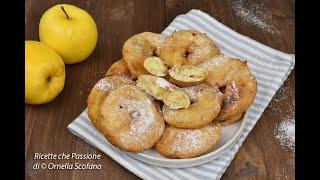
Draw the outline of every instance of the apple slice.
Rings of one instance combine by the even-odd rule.
[[[149,57],[144,60],[144,64],[143,64],[145,69],[151,74],[155,76],[162,77],[166,76],[168,71],[168,69],[165,65],[161,59],[155,56],[151,56],[153,57]]]
[[[175,66],[169,70],[170,82],[171,82],[181,87],[185,87],[192,86],[199,84],[204,81],[207,76],[208,76],[208,72],[204,69],[193,65],[185,65],[183,66]]]

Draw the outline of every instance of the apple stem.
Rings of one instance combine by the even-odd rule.
[[[70,19],[68,15],[63,6],[61,6],[62,11],[64,12],[68,20]]]

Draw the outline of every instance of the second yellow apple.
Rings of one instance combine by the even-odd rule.
[[[65,82],[65,65],[61,57],[53,50],[45,44],[37,41],[27,40],[29,41],[25,41],[25,102],[29,104],[42,104],[47,103],[53,100],[63,89]]]

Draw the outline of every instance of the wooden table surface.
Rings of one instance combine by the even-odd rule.
[[[81,113],[86,107],[86,99],[93,85],[102,77],[113,62],[121,58],[122,45],[130,36],[144,31],[161,32],[177,15],[185,13],[191,9],[199,9],[209,14],[227,26],[238,32],[274,48],[287,53],[295,53],[295,44],[294,33],[295,17],[294,12],[295,2],[291,0],[273,0],[255,1],[266,6],[271,13],[273,18],[272,24],[276,32],[271,32],[246,21],[233,12],[232,3],[243,3],[245,0],[238,0],[234,2],[230,0],[191,0],[187,1],[177,0],[161,0],[157,1],[137,0],[105,0],[101,1],[89,0],[67,0],[63,1],[53,0],[42,1],[34,0],[25,0],[25,23],[26,27],[25,34],[26,39],[39,40],[38,33],[38,25],[42,14],[49,8],[58,3],[69,3],[82,8],[89,12],[97,23],[99,34],[98,43],[94,52],[86,61],[76,64],[66,66],[66,80],[64,89],[60,95],[51,103],[39,106],[25,105],[25,167],[26,179],[137,179],[139,178],[104,154],[70,133],[67,129],[67,125]],[[294,110],[295,102],[294,95],[295,79],[294,70],[284,84],[282,90],[278,92],[263,114],[258,122],[243,144],[221,179],[294,179],[295,169],[294,152],[281,146],[273,134],[276,126]],[[46,153],[101,153],[102,159],[96,162],[102,164],[102,169],[93,171],[47,170],[33,170],[32,167],[34,163],[43,161],[32,160],[35,152]],[[254,1],[246,1],[251,4]]]

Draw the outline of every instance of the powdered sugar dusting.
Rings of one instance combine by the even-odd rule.
[[[156,80],[156,84],[157,86],[165,89],[169,89],[169,90],[175,87],[175,86],[166,80],[162,78],[157,78]]]
[[[187,93],[189,97],[191,102],[195,102],[198,96],[198,91],[195,90],[197,89],[193,86],[191,87],[187,87],[183,89],[187,92]]]
[[[207,60],[199,65],[200,68],[202,68],[206,69],[210,67],[218,66],[223,63],[225,63],[228,58],[229,57],[222,55],[218,55],[220,56],[214,56],[216,57]]]
[[[177,142],[176,144],[172,146],[172,151],[177,152],[195,151],[199,149],[199,148],[203,146],[203,144],[201,140],[201,131],[197,129],[198,130],[188,130],[180,131],[175,137],[175,142]]]
[[[231,83],[230,91],[231,89],[231,94],[227,95],[225,101],[226,102],[229,104],[234,104],[239,98],[239,90],[236,86],[235,82],[233,80]]]
[[[188,95],[190,99],[191,102],[196,102],[197,99],[199,95],[199,92],[206,87],[208,87],[207,85],[203,84],[199,84],[199,85],[187,87],[183,88]]]
[[[235,99],[238,99],[239,97],[239,90],[236,86],[235,81],[232,81],[231,84],[231,89],[233,93]]]
[[[155,115],[153,114],[154,110],[152,108],[152,103],[149,99],[145,100],[127,99],[123,99],[120,104],[129,114],[131,120],[130,123],[129,130],[125,131],[120,134],[120,139],[123,144],[128,144],[128,142],[133,142],[131,141],[139,142],[140,145],[144,146],[145,140],[146,142],[146,138],[144,135],[148,130],[149,126],[155,121]]]
[[[234,0],[232,3],[232,8],[233,12],[237,17],[243,21],[256,26],[261,29],[272,33],[278,32],[274,25],[273,24],[271,11],[267,8],[265,6],[263,3],[259,3],[255,1],[251,0]]]
[[[191,56],[188,57],[188,58],[199,59],[203,57],[203,56],[212,52],[213,50],[214,52],[214,47],[210,46],[209,43],[207,44],[198,44],[192,53]]]
[[[130,114],[131,120],[132,118],[131,125],[131,129],[133,132],[142,133],[145,131],[150,124],[155,121],[155,117],[154,116],[151,102],[150,102],[148,98],[147,101],[138,100],[132,99],[124,99],[121,104]]]
[[[211,145],[214,145],[216,142],[221,133],[221,130],[219,126],[215,124],[211,124],[199,129],[171,129],[167,139],[166,138],[168,144],[170,144],[170,148],[172,152],[177,152],[181,153],[190,152],[196,152]]]
[[[100,80],[96,85],[97,88],[102,91],[109,91],[114,89],[114,84],[112,80],[110,79],[107,80],[104,78]]]

